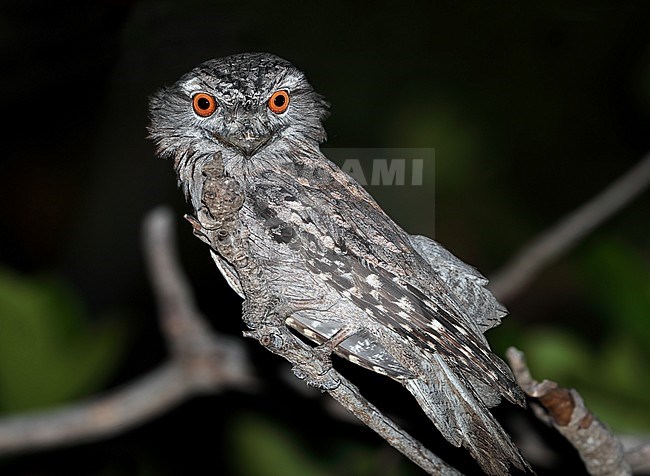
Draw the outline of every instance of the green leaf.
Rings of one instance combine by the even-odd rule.
[[[589,287],[588,295],[597,314],[607,322],[613,330],[626,332],[650,346],[650,265],[640,252],[631,246],[613,239],[601,239],[592,244],[585,253],[583,261],[583,271]]]
[[[230,433],[231,457],[229,464],[232,470],[228,473],[240,476],[322,476],[336,474],[344,475],[369,476],[384,474],[399,476],[414,475],[417,471],[416,467],[393,448],[387,445],[377,447],[361,444],[357,441],[349,440],[344,435],[338,435],[328,448],[328,454],[313,455],[308,447],[304,444],[281,423],[275,422],[256,415],[242,415],[233,420]]]
[[[81,301],[67,285],[54,278],[36,278],[24,277],[5,269],[0,270],[0,411],[11,412],[48,406],[86,395],[98,389],[110,375],[124,349],[126,333],[125,321],[115,316],[91,323],[85,315]]]
[[[235,422],[232,433],[232,442],[234,449],[230,466],[237,468],[236,474],[243,476],[324,476],[328,473],[319,467],[318,463],[308,456],[306,450],[297,439],[282,427],[262,418],[251,415],[239,417]]]
[[[524,350],[529,367],[535,378],[539,380],[546,379],[554,380],[564,386],[574,385],[577,376],[581,375],[589,368],[591,357],[587,348],[581,340],[562,330],[549,328],[536,328],[528,331],[523,339],[522,349]]]
[[[650,363],[647,358],[647,354],[632,337],[627,336],[612,336],[601,351],[597,355],[599,362],[595,373],[607,379],[607,386],[623,396],[645,402],[650,408],[650,381],[647,377],[650,373]]]

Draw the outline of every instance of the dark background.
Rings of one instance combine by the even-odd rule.
[[[171,164],[154,158],[153,145],[146,139],[147,97],[203,60],[244,51],[269,51],[292,61],[332,104],[327,147],[435,148],[435,163],[426,163],[423,186],[368,187],[388,213],[407,231],[432,236],[489,277],[525,242],[594,195],[639,160],[650,148],[650,3],[641,1],[547,2],[424,2],[391,4],[240,2],[193,1],[4,1],[1,10],[3,149],[0,213],[0,410],[4,415],[70,401],[124,384],[162,363],[166,354],[140,248],[140,225],[145,213],[160,204],[172,205],[178,217],[179,248],[202,309],[219,332],[240,335],[239,300],[220,278],[205,249],[179,217],[190,210],[177,189]],[[1,474],[55,475],[188,474],[418,474],[418,470],[367,430],[332,416],[323,397],[307,398],[287,383],[287,370],[277,358],[245,342],[264,385],[255,393],[196,398],[145,426],[103,442],[0,459]],[[509,305],[511,317],[488,337],[500,354],[513,343],[527,352],[533,372],[579,389],[597,414],[622,434],[650,430],[648,371],[650,332],[649,197],[646,193],[543,274]],[[477,470],[464,454],[446,447],[398,385],[344,367],[415,434],[469,474]],[[547,469],[581,467],[570,449],[537,426],[536,430],[563,459],[547,459]],[[497,412],[512,433],[531,433],[525,414],[503,407]]]

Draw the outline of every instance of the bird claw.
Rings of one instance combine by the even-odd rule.
[[[331,356],[333,352],[333,348],[329,345],[328,346],[329,341],[325,342],[325,343],[315,347],[313,350],[316,358],[324,369],[323,373],[328,372],[332,367]]]

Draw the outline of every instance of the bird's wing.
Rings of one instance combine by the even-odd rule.
[[[476,274],[447,256],[443,259],[432,258],[432,254],[418,249],[419,239],[413,239],[391,220],[365,191],[339,169],[322,158],[309,166],[283,173],[271,172],[260,180],[250,194],[273,239],[298,253],[310,276],[318,279],[322,286],[336,290],[343,300],[354,305],[340,308],[351,313],[338,317],[336,325],[348,319],[360,319],[363,339],[372,347],[351,349],[360,339],[359,334],[342,342],[337,351],[359,364],[397,379],[407,388],[444,437],[452,444],[466,447],[487,474],[508,475],[510,464],[526,471],[527,463],[487,408],[498,401],[497,392],[516,404],[524,404],[523,395],[504,362],[491,352],[482,334],[488,320],[469,313],[463,307],[467,304],[453,292],[464,292],[464,285],[450,288],[443,282],[445,263],[460,269],[462,275],[480,279]],[[310,339],[320,343],[336,334],[337,327],[324,329],[318,315],[311,316],[297,313],[293,326]],[[388,372],[386,363],[394,366]]]
[[[336,256],[330,253],[322,255],[308,252],[307,264],[315,274],[325,274],[330,277],[329,283],[343,296],[365,312],[371,320],[390,329],[401,337],[405,343],[419,347],[426,353],[438,354],[444,358],[453,369],[499,389],[501,394],[514,403],[522,404],[523,397],[519,388],[514,384],[510,370],[501,360],[492,353],[482,336],[478,334],[457,311],[455,305],[450,305],[449,291],[441,285],[433,292],[426,294],[409,282],[380,267],[373,267],[350,255]]]
[[[420,255],[424,258],[461,303],[469,318],[477,323],[483,332],[499,325],[502,318],[507,315],[507,310],[486,287],[488,281],[478,270],[459,259],[437,242],[425,236],[411,235],[411,242]]]
[[[476,322],[464,308],[463,303],[442,280],[440,274],[418,253],[409,235],[391,220],[368,194],[353,180],[325,158],[321,157],[301,164],[299,169],[285,172],[269,171],[256,185],[254,194],[257,207],[263,214],[294,228],[289,237],[297,236],[303,243],[301,248],[313,273],[331,275],[331,285],[360,308],[365,310],[371,320],[390,329],[409,343],[429,352],[441,354],[451,367],[499,389],[506,398],[521,405],[523,398],[506,365],[492,353],[482,334],[481,322]]]

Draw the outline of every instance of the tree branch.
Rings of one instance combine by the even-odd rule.
[[[640,442],[635,442],[629,445],[626,444],[625,438],[621,438],[625,451],[625,458],[635,474],[641,474],[646,475],[650,474],[650,442],[646,441]]]
[[[647,154],[640,162],[600,193],[585,204],[561,220],[555,225],[522,247],[517,254],[490,278],[489,288],[500,301],[507,302],[522,291],[536,276],[544,268],[570,250],[576,243],[642,193],[650,184],[650,154]]]
[[[160,323],[171,353],[169,361],[132,383],[101,396],[54,409],[7,417],[0,420],[0,455],[50,448],[101,439],[121,433],[163,413],[192,395],[207,392],[216,393],[227,387],[249,388],[254,381],[240,342],[215,335],[197,310],[188,284],[179,266],[174,246],[171,213],[166,210],[156,210],[147,217],[144,228],[145,249],[153,287],[158,301]],[[491,289],[503,301],[517,294],[542,268],[565,252],[579,240],[643,191],[650,181],[650,154],[602,193],[527,246],[492,279]],[[592,474],[630,474],[628,469],[642,470],[650,465],[650,445],[640,445],[623,453],[619,442],[585,407],[577,392],[562,389],[552,382],[536,383],[528,372],[522,355],[512,351],[509,356],[519,382],[528,394],[537,398],[552,416],[555,427],[577,447]],[[328,377],[337,383],[326,389],[340,404],[430,474],[454,475],[459,474],[400,428],[364,398],[353,384],[331,368]],[[314,382],[324,377],[301,365],[302,360],[284,356]],[[593,436],[584,438],[585,431]]]
[[[162,414],[192,395],[207,392],[215,393],[227,387],[249,388],[254,383],[240,342],[214,335],[197,311],[187,282],[179,266],[173,242],[171,213],[166,210],[156,210],[146,218],[144,229],[144,247],[159,308],[161,325],[172,354],[169,361],[131,384],[102,396],[70,404],[57,409],[12,416],[0,420],[0,455],[39,450],[97,440],[118,434]],[[332,368],[326,377],[333,382],[328,391],[340,404],[430,474],[453,476],[461,474],[441,460],[395,424],[361,396],[357,388]],[[311,348],[305,344],[305,351],[312,352]],[[323,378],[318,374],[314,374],[313,379]]]
[[[245,334],[256,339],[268,350],[283,357],[292,364],[294,373],[302,380],[327,392],[349,412],[378,434],[386,441],[429,474],[444,476],[457,476],[459,472],[447,464],[397,425],[361,395],[357,387],[350,382],[335,369],[320,359],[315,349],[295,337],[285,325],[277,327],[271,324],[270,328],[262,330],[256,329]]]
[[[190,388],[185,382],[183,368],[175,362],[170,362],[122,389],[98,398],[76,403],[53,410],[25,414],[8,417],[0,420],[0,455],[37,450],[101,439],[123,432],[164,412],[187,397]]]
[[[213,334],[196,310],[191,293],[175,256],[171,212],[160,209],[151,213],[145,221],[144,236],[149,268],[159,305],[161,322],[172,354],[168,362],[132,383],[104,395],[51,410],[34,412],[0,419],[0,455],[37,450],[97,440],[121,433],[135,426],[162,414],[191,395],[206,392],[216,393],[227,387],[249,388],[253,381],[241,343]]]
[[[597,476],[624,476],[631,475],[632,471],[639,472],[647,471],[650,461],[650,445],[640,445],[625,451],[618,437],[614,434],[589,411],[577,390],[563,388],[553,381],[545,380],[540,383],[534,380],[527,366],[523,352],[511,346],[507,351],[507,358],[517,381],[528,396],[536,399],[544,410],[535,412],[539,418],[555,427],[574,447],[579,453],[590,475]]]
[[[449,476],[461,475],[458,471],[448,465],[378,410],[359,393],[358,388],[339,375],[340,383],[335,389],[328,390],[329,394],[347,410],[379,435],[391,445],[428,473],[432,475]]]

